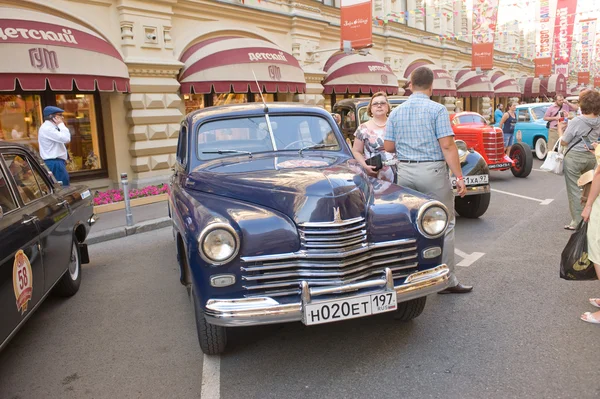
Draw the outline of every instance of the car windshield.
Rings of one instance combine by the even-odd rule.
[[[466,115],[462,115],[454,118],[453,123],[454,125],[461,124],[472,124],[487,125],[487,123],[484,118],[479,115],[472,114],[468,114]]]
[[[198,160],[208,160],[216,158],[231,156],[250,155],[255,153],[277,151],[298,151],[302,149],[306,152],[315,150],[322,151],[338,151],[341,147],[330,123],[326,118],[316,115],[302,114],[304,115],[288,115],[270,116],[271,125],[274,135],[273,139],[270,136],[265,116],[228,119],[207,122],[199,127],[197,139],[198,146],[197,154]]]
[[[544,105],[546,106],[535,107],[531,109],[533,115],[536,120],[540,119],[544,119],[543,118],[546,112],[549,107],[548,105]]]

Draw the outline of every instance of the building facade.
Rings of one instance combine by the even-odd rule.
[[[533,64],[528,60],[514,58],[514,54],[497,51],[494,71],[471,72],[471,41],[445,39],[444,35],[457,31],[466,37],[470,34],[470,19],[463,2],[408,0],[374,0],[373,48],[348,56],[340,51],[340,19],[339,0],[299,0],[293,1],[263,0],[0,0],[1,25],[0,42],[5,54],[14,54],[0,72],[0,139],[36,145],[42,107],[49,105],[62,107],[73,136],[68,167],[73,180],[80,180],[97,189],[118,185],[121,172],[127,172],[135,187],[166,181],[174,161],[180,122],[186,112],[202,107],[227,103],[259,101],[261,91],[268,101],[296,101],[330,108],[333,102],[344,97],[366,95],[379,90],[402,94],[411,71],[417,66],[428,65],[436,76],[434,98],[450,109],[475,110],[489,117],[495,102],[520,96],[512,83],[533,76]],[[413,13],[426,8],[426,13]]]

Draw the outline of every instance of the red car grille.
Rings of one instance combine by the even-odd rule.
[[[503,132],[489,131],[487,132],[483,132],[483,143],[486,155],[488,159],[488,163],[490,164],[503,162],[504,154],[504,145]]]

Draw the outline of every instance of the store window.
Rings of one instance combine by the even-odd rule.
[[[185,110],[186,114],[205,107],[204,96],[203,94],[185,94],[184,96]]]
[[[0,140],[4,140],[16,142],[22,144],[34,144],[37,150],[37,132],[42,120],[42,114],[41,99],[39,95],[0,95]]]
[[[198,94],[185,94],[184,99],[186,111],[186,114],[208,106],[213,106],[233,104],[241,104],[251,102],[263,102],[259,93],[254,94],[250,93],[246,94],[234,93],[213,93],[212,95]],[[273,93],[263,93],[264,100],[267,102],[273,102],[277,101],[277,95]],[[212,99],[212,105],[210,102]]]

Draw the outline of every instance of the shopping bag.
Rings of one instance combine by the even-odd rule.
[[[540,168],[541,170],[554,173],[558,175],[563,175],[563,165],[564,157],[560,152],[556,151],[550,151],[547,155],[546,159]]]
[[[566,280],[595,280],[597,277],[593,262],[588,259],[587,242],[587,230],[588,224],[582,220],[579,224],[567,243],[561,254],[560,277]]]

